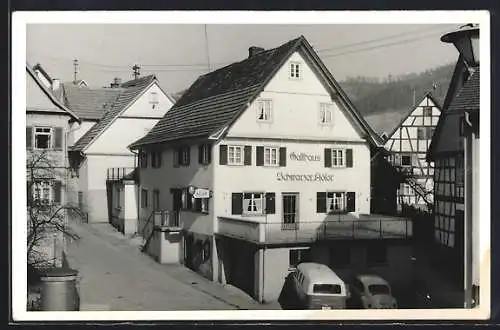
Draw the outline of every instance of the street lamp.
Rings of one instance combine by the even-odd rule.
[[[471,308],[474,300],[473,283],[473,251],[473,231],[478,229],[473,228],[473,210],[474,206],[472,201],[473,197],[473,189],[472,164],[473,160],[472,143],[476,136],[473,129],[473,125],[470,112],[466,110],[461,121],[461,130],[464,140],[464,152],[465,190],[464,207],[465,211],[464,230],[464,308]],[[476,24],[466,24],[456,31],[445,34],[441,37],[441,41],[448,43],[453,43],[463,58],[469,72],[479,67],[479,26]]]
[[[453,43],[468,65],[470,67],[475,67],[479,65],[479,26],[476,24],[467,24],[454,31],[446,34],[441,37],[441,41],[448,43]]]

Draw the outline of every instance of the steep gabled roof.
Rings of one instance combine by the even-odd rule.
[[[348,111],[358,125],[366,132],[372,143],[380,144],[380,140],[377,136],[356,110],[345,94],[304,37],[302,36],[275,48],[263,51],[248,58],[199,77],[164,116],[145,136],[131,144],[129,148],[133,149],[140,146],[190,138],[205,138],[222,129],[234,123],[264,88],[293,52],[300,50],[313,65],[315,69],[323,78],[333,94],[337,94],[347,107]]]
[[[428,160],[434,160],[436,155],[440,153],[462,151],[463,147],[459,142],[460,119],[465,112],[475,113],[479,113],[480,97],[480,71],[478,66],[468,79],[467,79],[462,87],[458,89],[458,92],[451,90],[449,94],[455,97],[449,97],[449,104],[448,108],[444,109],[439,120],[436,130],[428,150],[427,156]],[[460,70],[468,70],[464,68]]]
[[[32,68],[27,62],[26,65],[26,71],[33,79],[42,91],[50,100],[55,106],[63,112],[66,113],[76,121],[80,122],[80,119],[77,114],[76,114],[65,106],[62,102],[57,99],[52,92],[48,90],[46,86],[41,82],[37,75]]]
[[[156,81],[156,77],[153,75],[149,75],[135,80],[129,81],[121,85],[122,89],[108,111],[104,115],[101,120],[89,129],[75,144],[72,149],[74,151],[84,151],[100,134],[106,130],[117,117],[127,109],[129,105],[133,103],[148,87]]]
[[[79,115],[81,119],[93,120],[97,120],[101,118],[107,110],[109,110],[119,95],[122,91],[122,89],[114,88],[96,88],[98,89],[74,86],[72,83],[65,84],[61,87],[64,88],[64,100],[66,105]]]

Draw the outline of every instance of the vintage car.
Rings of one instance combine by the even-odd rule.
[[[349,282],[349,287],[351,294],[349,303],[350,307],[365,309],[393,309],[397,308],[397,300],[392,295],[391,288],[388,282],[379,276],[373,274],[355,275]]]

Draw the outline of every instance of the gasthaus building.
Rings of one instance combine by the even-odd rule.
[[[300,261],[319,261],[343,272],[370,268],[388,276],[396,274],[402,279],[410,271],[407,238],[411,233],[411,223],[404,219],[370,216],[370,156],[372,148],[381,147],[381,142],[353,106],[305,38],[301,36],[273,49],[249,47],[249,56],[245,59],[199,77],[149,133],[129,146],[133,150],[138,150],[140,165],[136,174],[140,191],[139,230],[155,218],[154,214],[165,211],[169,216],[164,226],[182,228],[182,238],[179,242],[179,249],[171,248],[172,253],[179,253],[179,261],[210,279],[239,287],[261,302],[277,299],[289,271]]]

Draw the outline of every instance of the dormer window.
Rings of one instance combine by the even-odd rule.
[[[257,103],[257,121],[262,122],[271,122],[272,120],[272,101],[270,100],[258,100]]]
[[[152,109],[156,109],[160,106],[159,105],[158,93],[153,91],[154,92],[150,92],[150,98],[149,102],[152,106]]]
[[[291,63],[290,64],[290,78],[295,79],[301,79],[301,64],[297,62],[293,62]]]

